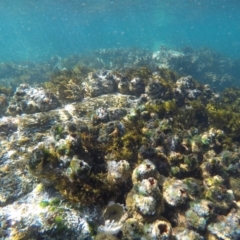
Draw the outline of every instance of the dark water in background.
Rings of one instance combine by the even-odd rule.
[[[31,0],[2,0],[0,10],[0,61],[44,60],[55,54],[62,56],[67,56],[71,54],[84,52],[88,50],[103,48],[122,47],[135,47],[146,48],[150,50],[158,50],[161,45],[176,49],[186,46],[197,48],[204,46],[209,47],[231,57],[240,58],[240,0],[234,0],[121,0]]]

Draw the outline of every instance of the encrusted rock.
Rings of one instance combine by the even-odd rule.
[[[162,220],[157,220],[152,223],[148,224],[147,222],[144,226],[144,236],[146,239],[161,240],[171,240],[172,238],[172,228],[170,223],[164,219],[160,219]]]
[[[218,185],[220,186],[213,186],[206,190],[205,195],[206,198],[213,202],[217,212],[223,214],[227,213],[231,208],[233,205],[235,198],[234,200],[234,195],[232,190],[228,189],[223,185]]]
[[[210,219],[214,214],[214,204],[210,201],[203,199],[202,200],[198,200],[190,203],[190,209],[186,211],[186,216],[187,224],[190,228],[195,230],[198,232],[200,232],[205,231],[205,230]]]
[[[158,81],[156,81],[152,79],[151,78],[148,82],[148,83],[145,88],[145,91],[148,96],[153,99],[155,99],[160,98],[164,96],[166,90],[164,86]]]
[[[137,219],[133,218],[128,218],[124,223],[122,229],[122,231],[124,239],[128,240],[137,239],[139,238],[140,240],[143,235],[143,230],[144,224],[138,221]]]
[[[140,77],[137,77],[133,78],[130,82],[129,89],[132,94],[135,95],[139,96],[140,94],[144,93],[145,89],[145,87],[143,79],[140,78]]]
[[[204,240],[205,238],[198,233],[192,230],[186,229],[184,230],[179,230],[178,233],[175,233],[174,236],[177,240],[194,240],[192,239],[197,240]]]
[[[146,159],[133,170],[132,176],[132,180],[133,184],[135,184],[142,181],[142,180],[147,179],[151,177],[158,180],[160,185],[161,184],[162,184],[163,179],[162,178],[156,168],[156,167],[150,160]]]
[[[175,207],[186,203],[186,202],[189,198],[188,189],[188,187],[183,181],[175,179],[166,179],[163,185],[163,195],[165,202],[171,206]]]
[[[164,208],[162,196],[160,189],[159,189],[157,180],[151,177],[147,178],[149,179],[143,179],[142,181],[135,184],[134,185],[132,189],[128,194],[126,200],[126,205],[128,209],[132,213],[134,217],[140,220],[145,220],[156,219],[164,210]]]
[[[5,94],[0,94],[0,114],[3,114],[6,110],[8,106],[8,102],[7,97]]]
[[[109,182],[109,184],[116,184],[126,182],[130,179],[131,173],[130,168],[130,164],[125,160],[121,160],[117,162],[115,161],[108,161],[107,164],[107,169],[108,173],[107,175],[107,179]]]
[[[45,112],[56,108],[60,106],[60,104],[56,96],[50,92],[49,92],[42,88],[33,88],[26,84],[21,84],[17,89],[14,95],[10,101],[6,114],[13,116],[24,113],[29,114],[40,112]]]
[[[209,224],[207,228],[208,234],[208,239],[228,239],[226,240],[235,239],[239,239],[240,233],[240,210],[238,209],[232,209],[230,213],[229,212],[226,216],[222,216],[217,219],[216,222]]]
[[[100,95],[114,92],[116,89],[116,83],[114,75],[110,72],[112,71],[103,70],[99,70],[101,71],[93,72],[89,73],[89,74],[86,80],[88,80],[87,81],[83,83],[83,88],[85,92],[86,95],[91,97],[95,97]]]

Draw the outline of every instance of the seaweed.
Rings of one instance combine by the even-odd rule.
[[[230,137],[234,140],[234,139],[239,140],[239,136],[238,132],[240,131],[240,97],[238,97],[240,92],[240,90],[235,88],[229,88],[231,89],[226,89],[217,103],[208,103],[206,107],[208,117],[209,125],[221,129]]]
[[[81,84],[84,79],[91,70],[91,69],[87,67],[84,65],[76,65],[75,67],[70,70],[65,69],[63,70],[57,71],[51,74],[50,79],[49,81],[45,82],[42,84],[45,89],[47,89],[56,95],[59,99],[65,103],[82,99],[83,97],[83,90],[81,86]]]

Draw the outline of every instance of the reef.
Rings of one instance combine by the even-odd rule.
[[[187,46],[180,49],[173,50],[163,45],[157,51],[153,52],[145,49],[127,48],[121,48],[99,49],[82,54],[77,54],[64,58],[56,55],[51,57],[47,62],[30,62],[18,63],[12,62],[4,63],[0,63],[0,92],[10,97],[19,85],[23,83],[32,85],[40,84],[44,82],[48,82],[46,86],[55,89],[55,93],[59,94],[59,100],[64,100],[73,99],[80,100],[82,97],[82,92],[79,84],[88,73],[95,69],[101,69],[114,70],[123,71],[128,69],[146,67],[153,72],[160,69],[170,69],[181,76],[186,76],[190,75],[202,84],[206,84],[218,91],[222,91],[227,87],[240,87],[238,79],[240,72],[240,63],[239,59],[232,59],[208,48],[193,49]],[[128,94],[129,85],[126,78],[120,77],[118,84],[121,93]]]
[[[144,51],[128,53],[125,67],[120,65],[128,52],[116,49],[111,51],[98,51],[88,57],[98,54],[105,56],[102,64],[109,59],[108,65],[95,65],[94,61],[79,60],[77,56],[66,59],[55,58],[51,59],[53,67],[45,80],[36,84],[26,81],[11,89],[3,88],[0,97],[1,113],[0,124],[0,172],[1,180],[0,207],[1,239],[117,239],[122,240],[143,239],[238,239],[240,226],[239,221],[240,192],[239,188],[240,174],[240,151],[239,124],[240,114],[239,89],[233,88],[218,92],[210,86],[197,81],[192,75],[182,75],[158,64],[163,54],[180,58],[192,53],[180,53],[163,49],[153,57]],[[114,58],[118,52],[120,58]],[[107,70],[103,68],[112,64]]]

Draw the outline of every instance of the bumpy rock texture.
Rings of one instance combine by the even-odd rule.
[[[179,53],[163,49],[153,56],[143,51],[127,56],[125,65],[119,60],[114,62],[117,52],[122,60],[128,52],[102,50],[94,53],[103,56],[104,67],[108,66],[107,59],[112,58],[112,67],[119,65],[119,69],[111,70],[95,70],[91,69],[97,62],[92,61],[92,65],[86,66],[81,65],[78,58],[61,59],[57,58],[52,59],[53,73],[48,81],[34,87],[24,83],[17,87],[14,93],[6,88],[0,88],[1,117],[0,122],[0,173],[1,181],[0,204],[1,238],[6,239],[95,239],[226,239],[239,239],[239,180],[240,170],[239,155],[240,108],[238,103],[240,93],[239,89],[229,89],[221,93],[214,92],[209,86],[200,84],[191,76],[180,76],[165,68],[161,68],[161,64],[166,64],[196,53]]]

